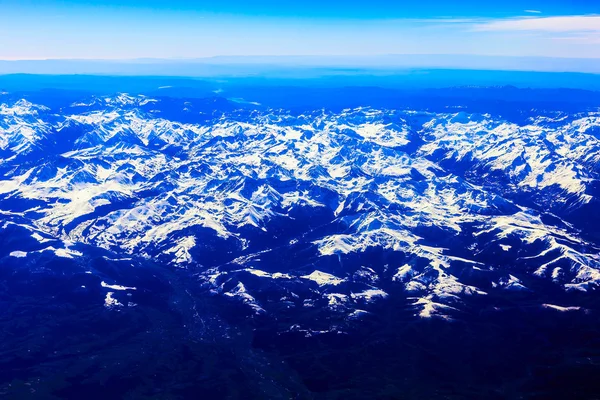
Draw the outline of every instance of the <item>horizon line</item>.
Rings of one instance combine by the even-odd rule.
[[[276,54],[236,55],[216,55],[193,57],[146,57],[124,58],[59,58],[50,57],[48,58],[0,58],[0,62],[52,61],[62,61],[117,62],[146,61],[199,61],[219,59],[244,59],[259,58],[288,59],[299,58],[324,59],[328,58],[337,59],[347,58],[360,59],[372,59],[390,57],[467,57],[490,58],[523,59],[545,59],[568,60],[596,60],[600,63],[600,56],[590,57],[581,57],[522,55],[504,55],[484,54],[462,53],[383,53],[379,54],[334,54],[330,55],[310,54],[296,54],[280,55]]]

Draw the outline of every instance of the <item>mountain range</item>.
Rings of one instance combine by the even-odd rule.
[[[418,321],[451,324],[527,309],[557,318],[586,318],[595,314],[600,276],[600,112],[532,109],[515,120],[494,112],[484,113],[453,107],[445,111],[368,106],[339,109],[285,109],[232,97],[180,98],[137,94],[89,95],[59,107],[4,92],[0,97],[0,270],[9,336],[0,360],[14,366],[53,365],[88,344],[83,326],[95,326],[98,317],[111,328],[98,346],[105,348],[119,337],[161,337],[143,352],[166,345],[164,338],[182,329],[199,343],[232,340],[250,327],[255,333],[253,347],[288,346],[300,340],[344,340],[376,322],[386,327]],[[241,359],[248,379],[273,367],[255,354]],[[61,321],[59,330],[30,334],[38,318]],[[263,383],[262,394],[292,389],[296,383]],[[10,350],[23,345],[25,336],[28,349],[37,348],[35,359]],[[312,389],[325,386],[325,371],[306,384]],[[86,324],[71,321],[71,312],[84,319]],[[14,380],[20,368],[4,370]],[[177,321],[165,310],[178,309]],[[62,336],[72,338],[60,346]]]

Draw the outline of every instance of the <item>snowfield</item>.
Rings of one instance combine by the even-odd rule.
[[[81,102],[60,113],[24,100],[0,104],[0,207],[4,230],[12,223],[24,227],[58,257],[86,257],[75,246],[83,244],[109,250],[121,256],[157,261],[169,267],[194,269],[201,284],[258,314],[279,310],[281,301],[295,309],[319,306],[352,319],[367,313],[369,305],[399,294],[407,296],[416,316],[451,318],[469,296],[487,296],[492,290],[531,291],[530,282],[547,281],[565,290],[593,291],[600,282],[600,244],[589,223],[600,220],[600,135],[600,114],[530,118],[527,125],[519,125],[485,114],[415,112],[361,108],[336,112],[317,111],[295,115],[281,110],[234,112],[193,124],[161,117],[161,99],[121,95]],[[27,259],[29,250],[17,248],[5,256]],[[123,306],[109,291],[105,301],[108,308]],[[550,309],[569,312],[577,307],[543,304]],[[115,290],[136,289],[102,282],[103,287]]]

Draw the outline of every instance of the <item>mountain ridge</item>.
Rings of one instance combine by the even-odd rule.
[[[484,296],[496,290],[535,292],[525,281],[547,280],[567,291],[594,291],[600,281],[599,246],[588,226],[600,218],[597,214],[600,142],[594,129],[600,124],[598,113],[572,114],[557,113],[554,117],[532,117],[523,126],[486,114],[355,108],[339,112],[323,110],[294,114],[274,109],[230,109],[228,105],[205,120],[186,99],[177,102],[185,112],[202,118],[197,122],[178,122],[162,117],[162,99],[122,94],[73,103],[66,114],[55,114],[51,109],[22,100],[2,104],[0,206],[8,221],[14,220],[37,236],[50,236],[60,247],[51,249],[57,256],[82,257],[77,244],[92,245],[124,257],[153,259],[166,266],[197,270],[199,282],[208,290],[245,305],[250,313],[294,316],[289,310],[317,307],[340,318],[361,315],[391,295],[402,293],[416,316],[453,319],[466,310],[469,296]],[[27,249],[12,249],[19,258],[29,258]],[[290,261],[279,267],[272,262],[279,257]]]

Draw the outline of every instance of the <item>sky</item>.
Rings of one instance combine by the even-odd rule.
[[[79,59],[128,59],[151,58],[183,59],[222,56],[285,56],[302,55],[333,56],[340,55],[363,56],[398,54],[441,54],[446,55],[527,56],[600,59],[600,4],[595,0],[524,0],[479,1],[417,0],[412,1],[370,0],[215,0],[211,1],[155,0],[38,0],[0,0],[0,60]]]

